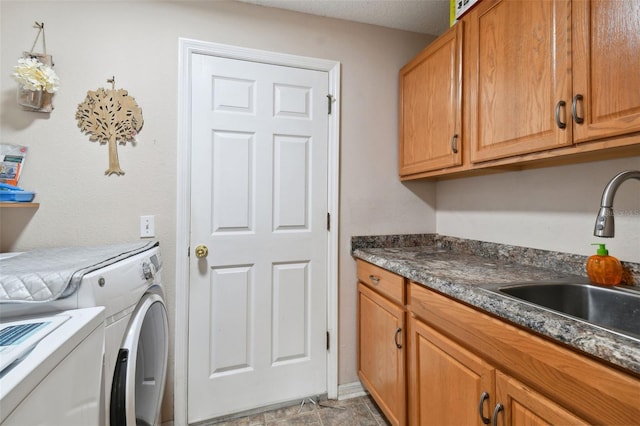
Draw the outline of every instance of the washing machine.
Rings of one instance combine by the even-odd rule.
[[[0,316],[35,315],[56,311],[103,306],[105,320],[102,394],[100,408],[100,426],[139,426],[159,424],[168,358],[168,320],[162,285],[162,262],[159,244],[155,241],[142,241],[137,243],[104,246],[43,249],[26,252],[4,260],[0,273],[0,290]],[[56,284],[62,274],[65,285],[47,287],[36,280],[51,275]],[[24,300],[6,300],[19,293]],[[27,272],[15,280],[21,270]]]

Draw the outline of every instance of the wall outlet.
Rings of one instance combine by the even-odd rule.
[[[155,236],[155,232],[154,215],[146,215],[144,216],[140,216],[140,238],[149,238]]]

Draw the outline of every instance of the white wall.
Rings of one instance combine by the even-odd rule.
[[[225,1],[192,2],[0,1],[0,43],[0,142],[26,145],[30,148],[21,185],[37,192],[40,209],[1,209],[0,251],[21,250],[47,246],[101,244],[138,239],[139,215],[155,214],[157,238],[161,241],[172,332],[174,323],[175,277],[175,233],[178,37],[182,37],[340,61],[342,65],[342,100],[340,212],[340,338],[339,381],[344,384],[356,380],[355,312],[356,306],[355,266],[349,252],[351,235],[391,233],[435,232],[435,185],[428,183],[402,185],[397,178],[397,75],[399,68],[432,40],[428,36]],[[115,74],[117,86],[127,89],[142,108],[145,122],[136,145],[118,146],[123,176],[103,176],[108,163],[107,147],[92,142],[76,128],[75,110],[88,91],[107,86],[106,79]],[[61,88],[54,98],[55,109],[50,115],[21,111],[16,104],[12,68],[22,51],[30,49],[36,32],[32,27],[34,20],[45,22],[47,47],[61,80]],[[172,418],[172,373],[171,369],[163,418]]]
[[[614,238],[599,238],[592,235],[604,187],[614,175],[625,170],[640,170],[640,156],[576,165],[510,172],[477,177],[437,182],[437,230],[438,234],[586,255],[596,254],[590,243],[605,243],[613,256],[625,261],[640,262],[640,180],[630,180],[623,183],[618,190],[614,202],[614,211],[616,215],[616,232]]]

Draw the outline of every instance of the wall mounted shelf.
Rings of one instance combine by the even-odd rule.
[[[0,208],[38,208],[40,204],[39,203],[27,202],[0,202]]]

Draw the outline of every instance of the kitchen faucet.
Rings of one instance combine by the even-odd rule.
[[[615,229],[613,207],[613,203],[616,191],[621,184],[623,182],[629,179],[636,179],[640,180],[640,170],[633,171],[625,171],[618,174],[607,184],[603,192],[600,210],[599,210],[594,230],[594,236],[603,237],[614,237],[615,233]]]

